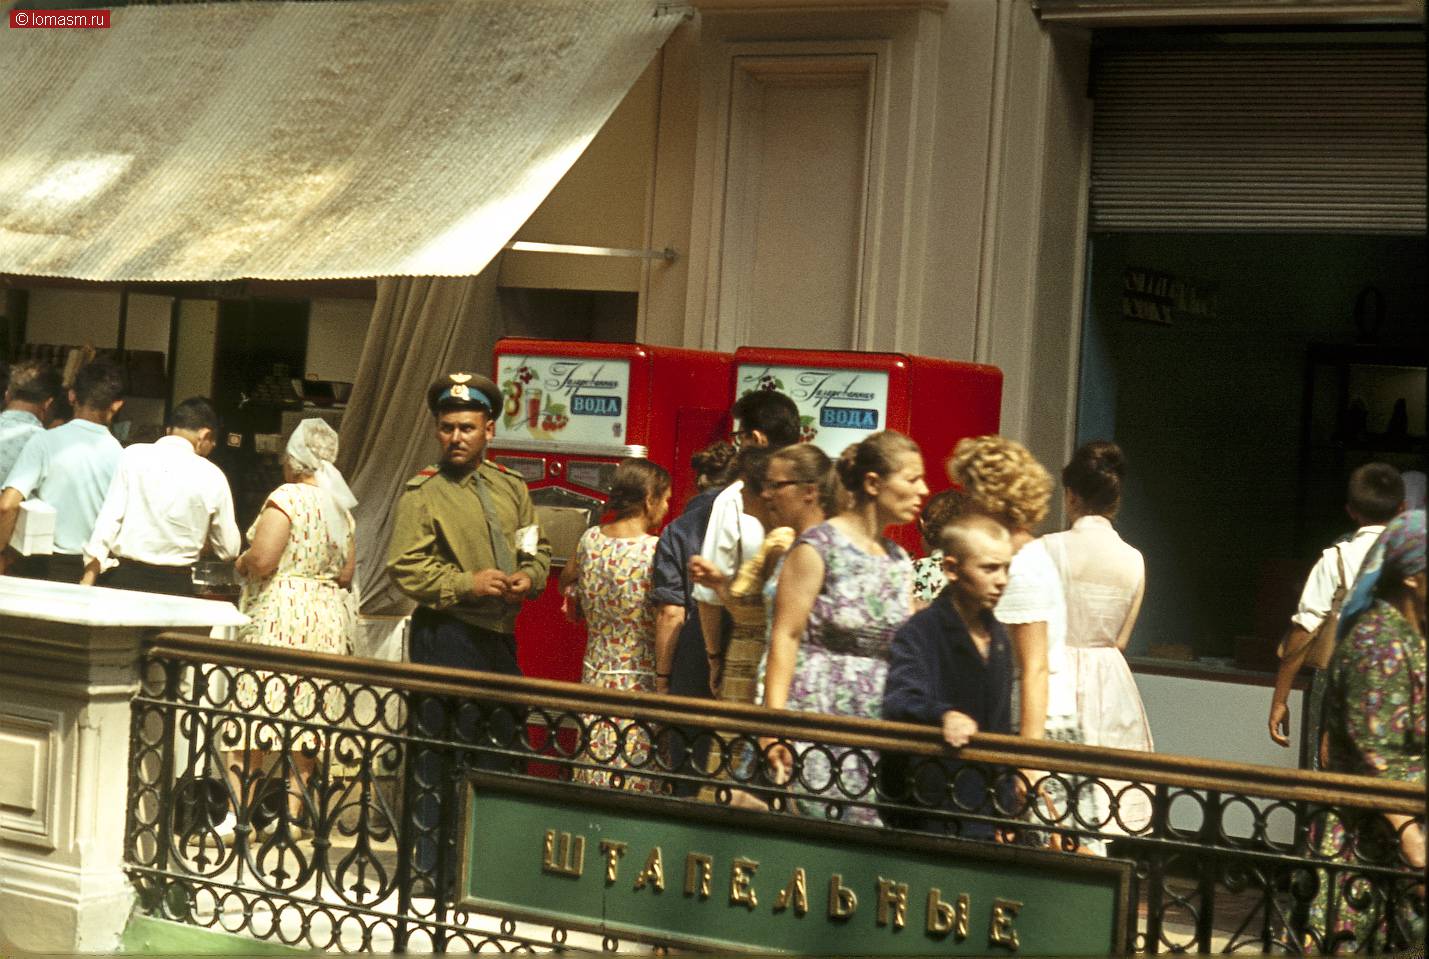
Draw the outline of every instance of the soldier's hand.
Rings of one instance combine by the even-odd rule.
[[[508,603],[518,603],[525,599],[533,584],[529,575],[523,572],[515,572],[507,579],[504,597]]]
[[[480,570],[472,574],[471,597],[476,598],[486,598],[506,595],[508,575],[501,571],[496,569]]]

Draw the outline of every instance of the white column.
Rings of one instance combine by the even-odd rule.
[[[163,627],[236,626],[244,620],[230,604],[0,577],[0,952],[113,952],[133,906],[133,890],[122,869],[129,772],[130,701],[139,687],[139,658],[143,637]]]

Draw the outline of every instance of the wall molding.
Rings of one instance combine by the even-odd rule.
[[[61,732],[66,717],[61,711],[11,702],[0,714],[0,803],[0,839],[32,846],[44,850],[54,850],[57,846],[56,827],[59,805],[58,773],[62,747]]]

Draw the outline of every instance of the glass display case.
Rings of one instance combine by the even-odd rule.
[[[1424,470],[1429,462],[1429,445],[1426,441],[1426,366],[1429,350],[1372,345],[1311,344],[1307,353],[1301,433],[1301,470],[1296,535],[1297,552],[1308,555],[1328,546],[1345,527],[1344,508],[1346,484],[1350,473],[1365,462],[1383,461],[1403,470]]]

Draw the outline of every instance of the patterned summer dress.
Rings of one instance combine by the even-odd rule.
[[[914,578],[914,601],[922,605],[930,605],[942,592],[949,585],[943,569],[943,550],[934,548],[928,555],[913,562]]]
[[[576,549],[580,571],[577,587],[580,603],[587,620],[588,638],[581,682],[618,690],[654,691],[655,678],[654,641],[654,608],[648,603],[654,554],[658,538],[647,534],[633,538],[613,538],[597,527],[591,527],[582,537]],[[605,786],[612,785],[612,771],[643,766],[650,761],[650,738],[647,731],[630,721],[587,716],[589,758],[608,768],[600,770],[576,770],[575,781]],[[655,782],[647,777],[624,776],[622,786],[628,790],[651,791]]]
[[[1330,763],[1327,770],[1425,784],[1426,642],[1395,607],[1377,599],[1336,647],[1330,663],[1325,708]],[[1329,882],[1323,874],[1310,916],[1311,930],[1324,941],[1308,944],[1312,951],[1328,954],[1347,951],[1385,952],[1406,948],[1405,941],[1423,943],[1423,917],[1404,907],[1413,893],[1399,886],[1400,908],[1391,908],[1382,885],[1372,885],[1360,874],[1341,868]],[[1368,810],[1348,820],[1329,814],[1317,844],[1318,856],[1342,864],[1371,863],[1399,865],[1398,842],[1382,815]],[[1326,929],[1333,894],[1335,919]]]
[[[824,583],[812,607],[808,627],[799,647],[786,709],[877,719],[880,715],[891,641],[896,630],[911,615],[912,563],[900,546],[886,539],[882,541],[887,556],[872,555],[859,548],[832,524],[824,523],[805,532],[794,544],[807,544],[819,553],[825,565]],[[870,771],[878,756],[866,751],[811,749],[800,743],[799,791],[841,798],[873,800]],[[841,820],[878,825],[879,819],[873,808],[843,808]],[[836,807],[829,803],[801,800],[799,806],[811,815],[829,816]],[[830,752],[839,768],[831,769]]]
[[[334,542],[322,509],[328,494],[315,486],[295,482],[277,487],[265,501],[290,519],[290,537],[273,574],[265,579],[248,579],[243,586],[239,608],[251,621],[238,632],[239,641],[337,654],[349,654],[356,623],[355,597],[337,583],[353,544],[351,516],[344,542]],[[311,682],[294,683],[295,677],[244,674],[237,684],[238,704],[256,704],[259,680],[262,684],[263,715],[284,716],[322,723],[340,716],[342,691],[334,686],[323,702],[332,701],[338,711],[325,718],[330,709],[316,709],[316,690]],[[296,736],[295,747],[311,748],[318,737],[307,731]],[[293,701],[286,713],[283,708],[286,683],[293,683]],[[257,531],[257,518],[246,533],[250,542]],[[264,736],[261,730],[253,746],[262,749]]]

